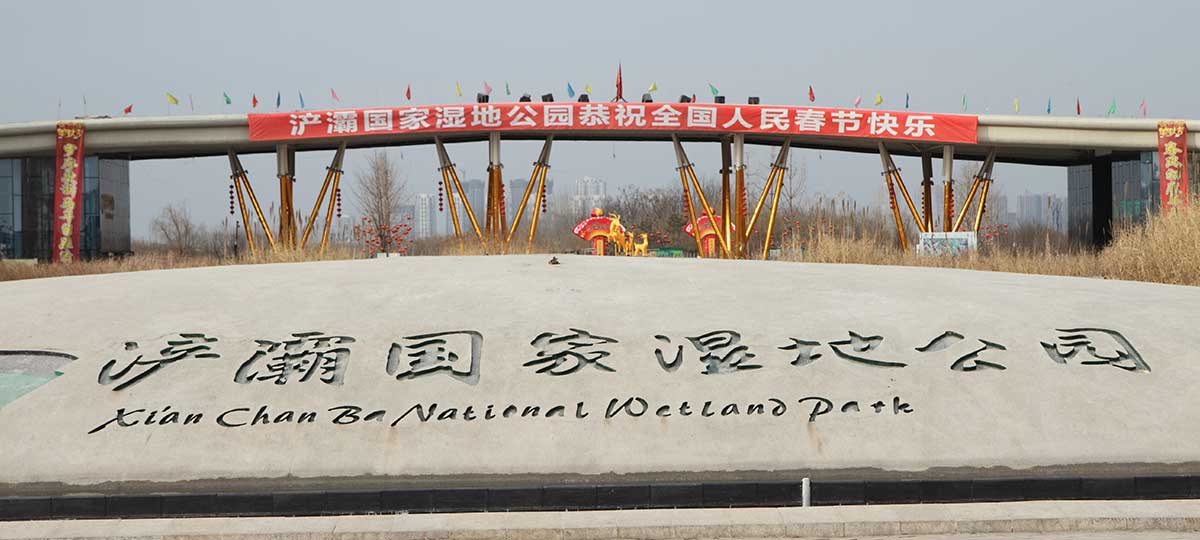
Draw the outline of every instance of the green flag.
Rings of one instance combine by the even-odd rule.
[[[1115,98],[1114,98],[1111,103],[1107,113],[1109,115],[1115,115],[1117,111],[1117,106]]]
[[[709,83],[708,85],[711,93],[714,97],[719,95],[719,91],[713,84]]]
[[[962,100],[962,104],[961,106],[964,113],[967,109],[967,96],[963,93]]]
[[[505,94],[507,95],[511,95],[511,93],[509,83],[508,81],[505,81]]]
[[[223,95],[226,106],[232,104],[232,101],[230,97],[227,93],[228,92],[223,92]]]

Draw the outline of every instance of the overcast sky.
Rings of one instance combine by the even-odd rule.
[[[1049,97],[1057,114],[1073,114],[1075,96],[1081,97],[1085,115],[1102,115],[1115,98],[1119,116],[1135,116],[1144,97],[1152,117],[1195,117],[1197,76],[1186,23],[1200,19],[1200,3],[1178,2],[1156,7],[1113,1],[1010,1],[704,2],[355,2],[349,1],[227,2],[211,0],[203,2],[6,2],[0,39],[0,123],[49,120],[70,117],[86,113],[118,115],[130,103],[138,116],[166,114],[166,90],[184,101],[171,114],[189,114],[189,94],[198,114],[249,112],[252,92],[270,112],[277,91],[283,93],[284,109],[297,108],[296,93],[303,91],[308,108],[332,107],[328,88],[336,88],[344,106],[398,105],[410,83],[415,104],[467,102],[486,80],[501,93],[504,81],[511,83],[514,98],[522,92],[563,94],[568,81],[578,90],[591,83],[599,99],[610,99],[617,62],[623,62],[626,94],[633,98],[654,81],[658,100],[673,99],[682,93],[705,96],[710,82],[734,103],[754,94],[766,103],[807,104],[807,86],[815,87],[818,106],[848,106],[860,94],[867,105],[879,91],[886,107],[901,108],[907,91],[914,111],[959,112],[963,93],[968,96],[969,112],[1011,114],[1013,99],[1020,98],[1022,114],[1043,115]],[[227,216],[228,163],[222,158],[135,162],[131,167],[133,234],[144,238],[151,218],[166,204],[184,200],[197,218],[214,225]],[[611,185],[663,186],[674,179],[674,155],[666,143],[558,143],[553,150],[551,176],[565,190],[583,175],[602,177]],[[793,153],[807,162],[809,195],[844,193],[866,203],[880,202],[879,160],[876,156],[800,150]],[[1064,169],[999,164],[994,187],[1012,195],[1028,191],[1066,194]],[[431,148],[392,149],[414,192],[433,192],[437,164]],[[298,155],[297,207],[311,205],[331,153]],[[541,143],[516,141],[503,146],[506,179],[527,175]],[[485,143],[449,147],[464,179],[482,177],[486,163]],[[244,158],[261,198],[276,200],[272,156]],[[687,148],[701,175],[715,175],[720,162],[717,145],[694,145]],[[910,186],[918,181],[919,161],[898,158]],[[366,151],[348,153],[347,171],[360,169]],[[766,150],[753,150],[753,161],[766,161]],[[465,97],[454,96],[454,80],[461,81]],[[229,92],[235,104],[224,107],[221,92]]]

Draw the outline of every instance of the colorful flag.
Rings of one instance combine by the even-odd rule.
[[[189,107],[191,112],[194,112],[194,101],[193,96],[190,94],[188,95],[189,99]]]
[[[462,94],[461,87],[458,81],[456,81],[455,84],[455,88],[456,94],[458,97],[462,97]]]
[[[593,92],[591,87],[589,83],[585,83],[585,93],[589,94],[590,96]]]
[[[874,104],[875,106],[879,106],[883,103],[883,99],[881,93],[877,92],[877,93],[874,100]]]
[[[330,88],[330,92],[332,100],[339,102],[341,101],[339,96],[338,96],[333,88]]]
[[[304,109],[305,108],[305,104],[302,93],[301,91],[298,91],[298,96],[300,105],[300,109]]]
[[[1147,116],[1147,105],[1146,100],[1147,99],[1143,98],[1140,105],[1140,110],[1144,118]]]
[[[130,104],[123,109],[123,114],[127,115],[133,112],[133,105],[131,104]]]
[[[808,90],[808,95],[810,102],[815,102],[815,95],[814,90],[812,85],[809,85]]]
[[[656,82],[652,82],[652,84],[647,88],[646,92],[648,93],[653,92],[657,90],[657,87]]]
[[[179,100],[173,95],[169,92],[166,93],[166,98],[169,104],[174,105],[179,105]]]
[[[223,92],[223,95],[226,106],[232,104],[232,101],[230,97],[227,92]]]
[[[1081,106],[1079,98],[1077,96],[1076,103],[1076,110],[1077,116],[1081,115]]]
[[[719,91],[712,83],[708,83],[709,89],[711,94],[715,97],[719,95]]]
[[[570,83],[568,81],[566,88],[567,93],[569,97],[573,98],[576,94]]]
[[[910,101],[910,97],[908,92],[906,92],[905,97],[905,109],[907,110],[909,109]]]
[[[510,89],[509,82],[505,80],[505,95],[511,95],[511,91]]]
[[[258,103],[257,99],[256,94],[252,94],[252,108],[256,108]]]
[[[277,95],[275,104],[277,111],[281,106],[281,92],[277,91]]]
[[[486,96],[490,96],[492,89],[486,80],[485,82],[484,80],[482,89],[483,89],[482,93]]]
[[[616,78],[615,84],[616,90],[616,96],[613,101],[623,101],[623,89],[622,70],[620,62],[618,65],[618,72]]]
[[[962,99],[961,107],[963,112],[966,112],[968,107],[967,97],[966,94],[963,94]]]
[[[1014,112],[1019,114],[1020,110],[1019,100],[1018,98],[1014,98],[1013,102]]]
[[[1114,97],[1107,112],[1107,115],[1115,115],[1117,111],[1117,106],[1115,98]]]
[[[861,101],[862,101],[861,95],[860,95],[855,98],[853,106],[857,108],[861,105]]]
[[[1052,108],[1052,98],[1048,98],[1047,102],[1046,111],[1047,114],[1051,114]]]
[[[412,98],[411,88],[411,84],[408,84],[406,88],[405,96],[407,100],[411,100]]]

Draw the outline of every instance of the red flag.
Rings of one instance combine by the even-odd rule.
[[[252,108],[256,108],[258,103],[258,102],[257,98],[255,94],[252,94]]]
[[[812,85],[809,85],[808,91],[808,95],[810,102],[815,102],[815,94]]]
[[[1076,110],[1077,116],[1082,114],[1081,113],[1081,106],[1079,98],[1077,98],[1076,101]]]
[[[406,99],[411,100],[412,93],[411,92],[411,84],[410,84],[406,87],[406,91],[405,93]]]
[[[127,115],[131,113],[133,110],[133,105],[131,104],[129,105],[123,109],[123,114]]]
[[[615,85],[616,87],[616,94],[615,101],[623,101],[623,89],[622,72],[621,65],[619,62]]]

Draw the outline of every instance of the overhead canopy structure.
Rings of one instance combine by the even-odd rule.
[[[239,154],[275,152],[277,143],[286,142],[296,151],[335,150],[343,143],[349,148],[432,145],[437,137],[446,143],[487,141],[490,133],[500,131],[505,140],[545,140],[550,134],[560,141],[587,140],[620,141],[670,141],[675,135],[683,142],[716,142],[733,133],[743,133],[747,144],[780,145],[787,138],[793,147],[869,153],[877,153],[880,140],[892,155],[915,156],[927,152],[939,157],[947,141],[906,140],[902,137],[833,135],[800,131],[742,130],[718,127],[702,130],[674,130],[641,125],[598,129],[594,126],[499,128],[468,125],[461,129],[439,129],[429,116],[430,127],[412,131],[397,130],[375,133],[364,131],[348,136],[342,133],[272,141],[251,136],[251,123],[305,114],[319,116],[335,111],[307,111],[291,113],[129,118],[91,118],[81,120],[88,133],[88,153],[137,160],[225,155],[231,150]],[[1063,166],[1088,163],[1095,155],[1131,153],[1156,149],[1157,119],[1129,119],[992,115],[934,115],[930,117],[963,118],[975,120],[974,142],[954,142],[954,156],[960,159],[983,160],[993,148],[996,162]],[[55,150],[55,121],[0,125],[0,157],[51,156]],[[923,113],[858,109],[804,109],[822,111],[859,113],[864,127],[873,113],[912,116]],[[443,108],[507,107],[518,104],[469,104],[412,108],[431,111]],[[1200,146],[1199,121],[1188,121],[1190,147]],[[723,105],[745,111],[747,117],[770,106],[746,105]],[[700,104],[645,104],[648,108],[666,106],[682,111]],[[346,109],[360,114],[374,110],[390,111],[394,118],[406,108],[378,109]],[[534,103],[519,105],[537,108],[550,104]],[[580,107],[590,104],[562,103],[556,105]],[[616,109],[616,104],[591,104]]]

